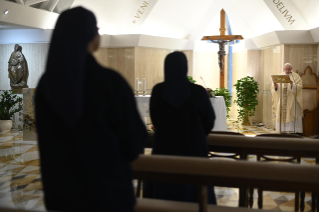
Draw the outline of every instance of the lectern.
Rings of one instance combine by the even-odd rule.
[[[290,81],[291,81],[289,76],[287,75],[271,75],[273,82],[274,83],[280,83],[280,126],[279,133],[281,133],[282,117],[282,83],[290,83]]]

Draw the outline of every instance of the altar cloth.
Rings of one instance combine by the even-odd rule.
[[[216,117],[214,126],[212,130],[215,131],[227,131],[227,127],[226,120],[227,112],[225,103],[224,98],[223,96],[216,96],[216,98],[210,98],[215,114]]]
[[[227,131],[227,127],[226,120],[227,112],[224,97],[220,96],[216,96],[216,98],[210,98],[210,101],[213,107],[215,114],[216,117],[214,126],[212,130],[215,131]],[[142,119],[146,122],[146,117],[150,117],[149,110],[149,104],[151,95],[147,95],[145,96],[135,96],[138,110],[140,114]]]

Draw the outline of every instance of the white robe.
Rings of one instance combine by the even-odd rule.
[[[288,83],[285,87],[283,83],[283,87],[284,92],[286,91],[286,95],[283,95],[283,113],[281,123],[281,132],[288,133],[303,133],[302,119],[303,113],[302,90],[302,81],[299,74],[292,72],[293,76],[294,77],[290,76],[291,81],[296,81],[296,85],[294,82],[292,87]],[[276,108],[276,131],[279,132],[280,124],[280,84],[278,84],[277,92],[272,84],[272,91]],[[286,86],[286,90],[285,89]]]

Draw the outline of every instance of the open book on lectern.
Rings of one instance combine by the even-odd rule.
[[[272,79],[274,83],[290,83],[291,80],[290,79],[289,75],[271,75]]]

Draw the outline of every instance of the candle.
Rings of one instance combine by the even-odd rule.
[[[144,77],[143,80],[143,92],[146,92],[146,81]]]
[[[136,80],[136,91],[139,91],[139,81],[137,77]]]

